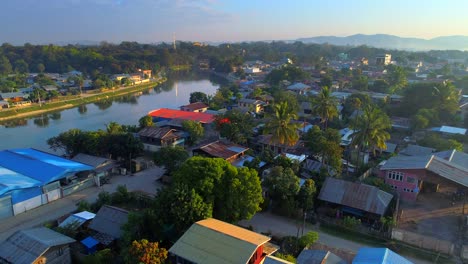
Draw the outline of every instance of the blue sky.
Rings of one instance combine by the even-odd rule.
[[[174,32],[178,40],[206,41],[282,40],[325,35],[346,36],[360,33],[365,34],[390,34],[399,36],[428,38],[451,35],[468,35],[468,1],[464,0],[0,0],[0,43],[7,42],[14,44],[33,43],[70,42],[86,40],[115,42],[128,41],[136,41],[146,43],[171,40]]]

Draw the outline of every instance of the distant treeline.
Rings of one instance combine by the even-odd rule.
[[[313,65],[322,64],[328,60],[337,58],[338,53],[345,53],[352,59],[359,59],[363,57],[372,59],[378,54],[386,52],[392,52],[392,58],[402,63],[415,60],[429,62],[435,62],[441,58],[455,58],[464,59],[468,58],[468,53],[459,51],[436,51],[424,52],[392,51],[364,46],[353,47],[349,46],[335,46],[327,44],[305,44],[301,42],[290,43],[282,42],[259,42],[228,44],[222,44],[217,46],[203,45],[195,45],[191,42],[178,42],[175,50],[171,44],[164,43],[156,45],[146,44],[140,44],[136,42],[123,42],[117,45],[104,42],[99,45],[93,46],[70,45],[66,46],[44,45],[36,45],[26,44],[22,46],[15,46],[5,43],[0,46],[0,75],[15,73],[38,72],[53,72],[62,73],[74,70],[78,70],[88,74],[98,71],[102,73],[125,73],[134,72],[140,69],[148,69],[157,70],[161,67],[170,67],[176,65],[193,65],[201,59],[209,60],[211,68],[215,68],[219,71],[226,72],[247,60],[261,60],[269,62],[277,61],[285,57],[292,59],[295,63],[304,63]]]

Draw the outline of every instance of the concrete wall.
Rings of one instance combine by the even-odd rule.
[[[404,242],[411,245],[419,247],[425,249],[442,253],[449,255],[453,255],[454,249],[454,244],[448,241],[433,238],[433,237],[426,236],[401,229],[393,228],[392,233],[392,239]]]

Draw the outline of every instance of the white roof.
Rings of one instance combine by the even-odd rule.
[[[78,213],[74,214],[75,216],[85,219],[85,220],[89,220],[94,218],[96,214],[86,211],[85,211]]]
[[[302,83],[295,83],[295,84],[288,86],[287,89],[292,90],[300,90],[312,88],[310,86]]]

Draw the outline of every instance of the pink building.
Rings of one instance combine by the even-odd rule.
[[[449,151],[439,152],[431,155],[413,156],[405,156],[401,155],[388,159],[385,164],[381,166],[379,176],[398,193],[402,199],[412,201],[416,200],[418,195],[421,191],[426,192],[439,192],[444,191],[455,192],[461,189],[468,189],[468,154],[454,150]]]

